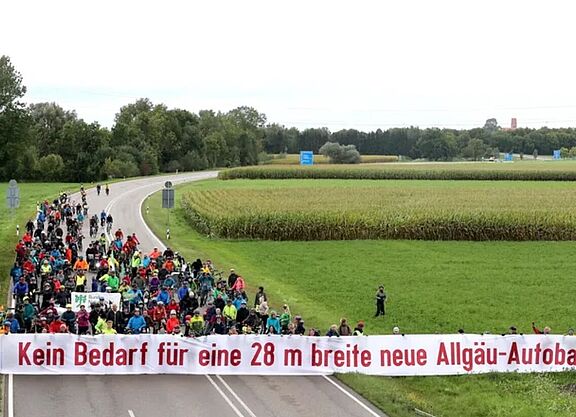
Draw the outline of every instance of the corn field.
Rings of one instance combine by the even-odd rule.
[[[224,180],[235,179],[359,179],[382,180],[480,180],[503,181],[576,181],[576,163],[572,162],[526,162],[515,164],[477,163],[459,164],[412,164],[396,163],[346,166],[338,165],[323,165],[307,167],[295,166],[260,166],[228,169],[220,172],[219,178]]]
[[[201,233],[215,237],[239,239],[292,240],[412,239],[427,240],[506,240],[519,241],[542,240],[576,240],[576,184],[562,183],[464,181],[457,182],[445,181],[353,181],[339,180],[325,181],[303,180],[279,182],[238,180],[229,182],[216,181],[187,193],[182,198],[183,208],[191,224]]]

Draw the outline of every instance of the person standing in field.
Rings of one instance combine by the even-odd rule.
[[[376,317],[380,316],[380,315],[384,316],[385,314],[385,304],[387,297],[387,295],[384,289],[384,286],[380,285],[378,290],[376,294],[376,302],[377,310],[375,316]]]

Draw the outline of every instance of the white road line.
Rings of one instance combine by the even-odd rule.
[[[128,410],[128,413],[130,417],[135,417],[135,415],[133,411],[132,410]]]
[[[237,401],[246,411],[251,417],[256,417],[256,416],[252,411],[231,388],[220,375],[216,375],[216,377],[232,395]]]
[[[142,212],[142,206],[145,201],[153,194],[157,192],[157,190],[149,193],[141,199],[138,205],[139,209],[138,212],[140,220],[142,224],[146,229],[149,235],[158,242],[158,247],[164,249],[166,248],[162,241],[156,236],[147,224],[143,217]],[[218,375],[215,376],[229,392],[251,417],[257,417],[254,413],[229,385],[225,382],[223,378]],[[218,387],[209,375],[205,376],[232,407],[233,405],[225,395],[223,391]]]
[[[330,378],[324,375],[322,375],[322,377],[341,391],[354,401],[370,414],[375,417],[381,417],[381,415],[375,412],[369,407],[361,401],[359,399]]]
[[[7,417],[14,417],[14,391],[13,386],[14,382],[12,373],[8,374],[8,378],[7,407]],[[11,283],[10,288],[10,292],[9,297],[11,297],[10,306],[12,310],[15,310],[15,300],[12,296],[13,290],[13,283]]]
[[[7,415],[9,417],[14,417],[14,403],[13,398],[14,394],[13,383],[13,374],[11,373],[9,374],[8,375],[8,402],[7,406],[8,410]]]
[[[165,249],[166,248],[163,243],[153,232],[144,219],[142,213],[142,206],[144,202],[145,201],[153,194],[157,192],[158,191],[153,191],[148,194],[140,201],[138,206],[139,208],[138,212],[140,220],[142,224],[146,229],[149,235],[158,242],[158,247],[161,248]]]
[[[245,417],[232,402],[220,388],[212,379],[209,374],[205,376],[214,387],[217,391],[234,411],[238,417]]]

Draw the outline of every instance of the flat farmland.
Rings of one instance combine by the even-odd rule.
[[[186,188],[182,204],[193,226],[202,233],[225,238],[285,240],[417,239],[422,240],[576,240],[576,185],[571,182],[493,181],[390,180],[386,181],[358,180],[327,180],[258,180],[208,181]]]
[[[456,162],[414,163],[408,162],[394,163],[347,165],[340,165],[322,164],[315,166],[276,166],[272,165],[229,169],[221,172],[219,178],[224,179],[367,179],[377,180],[381,179],[426,180],[482,180],[549,181],[576,181],[576,160],[546,161],[520,161],[507,163],[487,162]]]
[[[246,211],[260,204],[290,213],[298,207],[298,199],[286,199],[283,190],[294,191],[302,188],[302,181],[210,181],[176,188],[177,207],[171,215],[171,245],[179,249],[187,259],[210,258],[223,270],[234,267],[244,275],[251,297],[259,285],[265,286],[275,309],[288,302],[294,314],[303,314],[307,328],[318,327],[324,334],[330,325],[345,316],[351,321],[366,320],[368,334],[388,334],[396,324],[406,333],[455,333],[460,327],[471,333],[504,333],[511,324],[517,326],[520,332],[529,333],[531,321],[551,326],[554,333],[563,333],[576,325],[573,315],[573,272],[576,267],[576,242],[446,241],[389,240],[274,241],[248,238],[230,239],[199,233],[191,228],[184,198],[197,190],[226,192],[219,197],[213,197],[211,212],[227,214],[242,209],[230,199],[224,205],[218,201],[231,191],[265,191],[262,200],[240,200]],[[391,416],[413,416],[415,407],[440,416],[458,417],[465,416],[572,416],[576,414],[576,401],[572,388],[576,381],[574,372],[550,374],[495,374],[447,377],[389,378],[346,374],[339,377]],[[569,187],[569,183],[514,182],[510,187],[504,182],[474,183],[487,189],[486,195],[503,186],[513,191],[520,187],[512,200],[506,191],[499,204],[514,209],[516,200],[551,189]],[[313,182],[311,199],[315,210],[329,209],[331,203],[319,204],[316,200],[327,202],[329,189],[335,184],[349,194],[363,181],[350,181],[351,185],[323,180]],[[166,226],[166,211],[161,209],[160,195],[156,194],[147,202],[151,210],[145,216],[153,230],[161,236]],[[382,282],[389,293],[388,312],[385,318],[373,318],[375,289]],[[390,187],[402,191],[406,186],[425,190],[435,183],[430,181],[384,181]],[[473,183],[444,181],[436,186],[447,191],[443,202]],[[381,181],[368,181],[361,201],[372,199]],[[363,205],[355,193],[348,206],[359,211]],[[551,210],[561,203],[553,200],[544,207]],[[279,191],[283,202],[275,202]],[[458,205],[443,203],[447,209]],[[474,207],[462,199],[464,207]]]

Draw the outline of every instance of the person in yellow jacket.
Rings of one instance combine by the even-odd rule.
[[[52,267],[47,259],[44,259],[44,260],[41,266],[40,265],[40,270],[41,274],[50,275],[52,272]]]
[[[94,333],[97,334],[103,334],[107,326],[106,322],[102,317],[98,317],[98,320],[94,328]]]
[[[229,323],[231,323],[235,322],[237,315],[237,311],[236,307],[232,304],[232,300],[228,298],[222,312],[222,315],[226,318]]]
[[[194,310],[194,315],[190,318],[187,324],[190,330],[191,335],[195,336],[199,336],[203,334],[204,330],[205,323],[203,317],[197,309],[195,312]]]
[[[104,335],[112,335],[117,334],[117,332],[113,327],[113,322],[112,320],[108,320],[106,323],[106,326],[103,328],[101,333]]]
[[[119,264],[117,260],[115,258],[113,253],[111,253],[108,259],[108,266],[110,271],[116,271],[121,272],[119,271],[118,270]]]
[[[85,291],[86,281],[87,280],[85,274],[83,270],[79,270],[81,271],[78,271],[75,278],[75,282],[76,288],[75,287],[76,292],[83,292]]]

